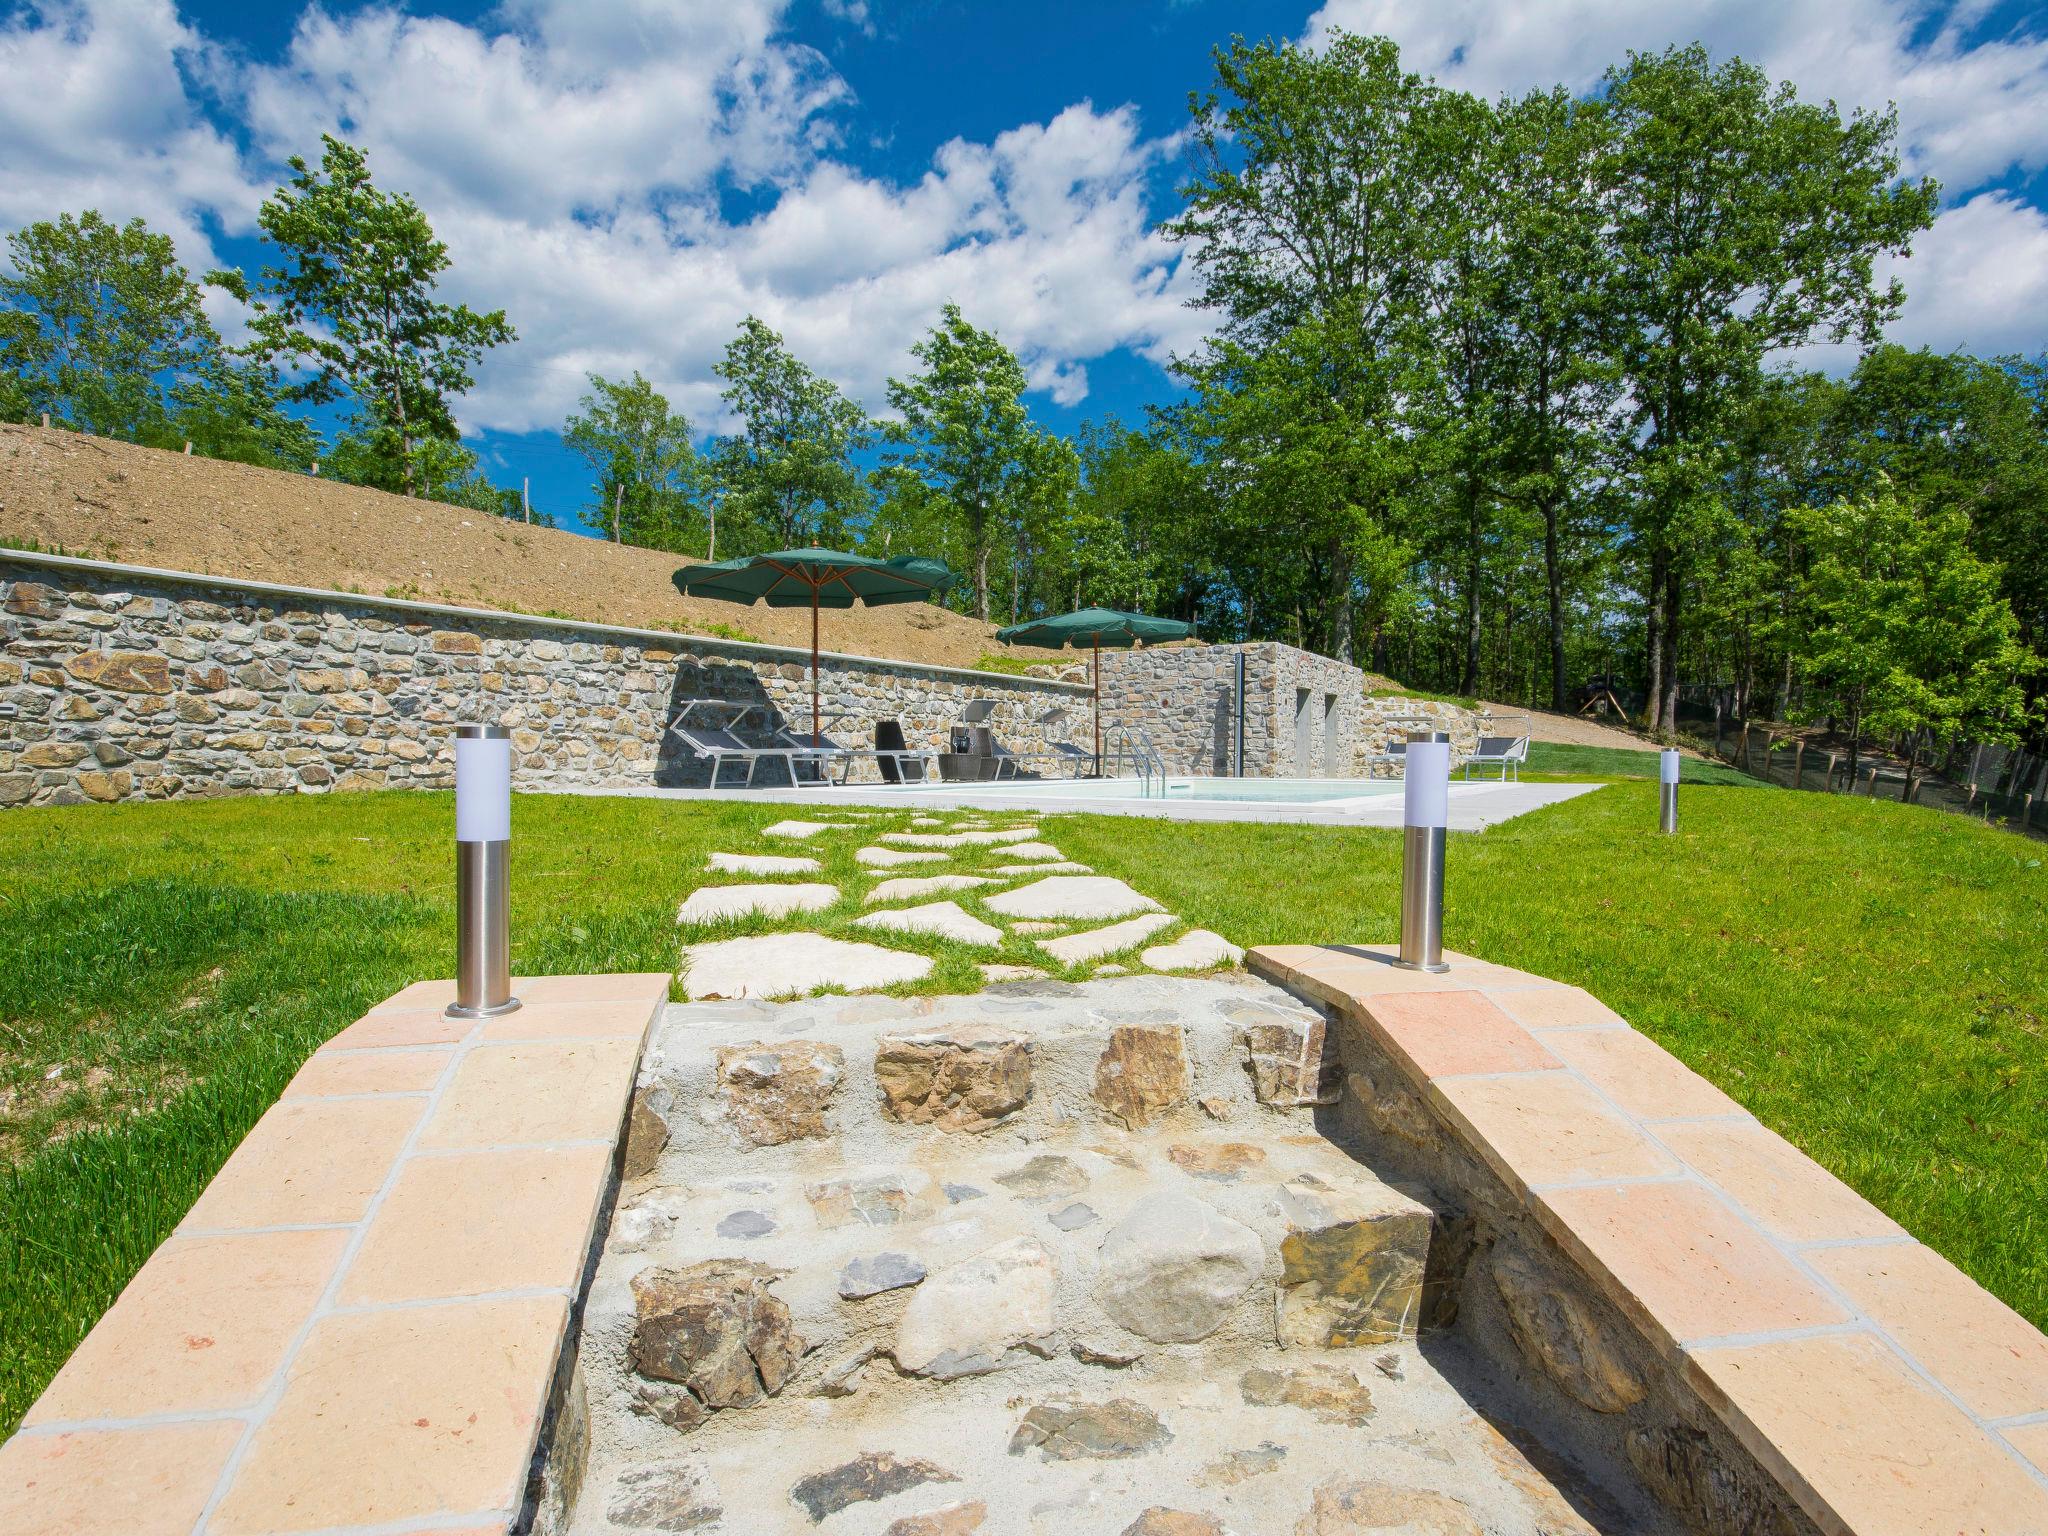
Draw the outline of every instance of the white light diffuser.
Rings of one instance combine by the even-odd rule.
[[[500,842],[510,840],[511,750],[509,737],[458,737],[456,741],[456,837],[460,842]]]
[[[1450,763],[1450,745],[1446,742],[1410,741],[1405,754],[1404,826],[1421,828],[1444,828],[1447,824],[1448,775]]]
[[[1660,783],[1674,785],[1680,783],[1680,753],[1674,749],[1665,749],[1660,752]]]

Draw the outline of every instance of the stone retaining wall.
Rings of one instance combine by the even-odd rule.
[[[1449,703],[1405,697],[1365,695],[1363,673],[1353,666],[1291,646],[1267,642],[1236,645],[1175,646],[1103,653],[1103,709],[1106,733],[1114,722],[1147,731],[1173,772],[1213,777],[1235,773],[1236,657],[1245,657],[1244,773],[1260,777],[1355,777],[1369,774],[1372,758],[1416,728],[1449,732],[1454,765],[1472,754],[1487,718]]]
[[[452,782],[452,724],[490,719],[513,727],[515,781],[524,787],[705,784],[709,771],[664,735],[678,702],[700,695],[758,703],[801,733],[810,725],[808,653],[780,648],[136,568],[0,550],[0,806],[382,787],[445,787]],[[968,699],[995,698],[998,737],[1020,751],[1085,730],[1086,689],[1067,684],[827,653],[821,675],[824,711],[851,715],[835,733],[847,744],[871,743],[877,719],[899,718],[912,745],[938,745]],[[762,766],[756,782],[781,783],[780,763]]]

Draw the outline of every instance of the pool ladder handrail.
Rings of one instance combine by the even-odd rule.
[[[1106,763],[1113,767],[1113,776],[1121,776],[1124,764],[1129,761],[1141,779],[1141,794],[1145,799],[1153,796],[1153,780],[1158,780],[1158,796],[1165,799],[1168,765],[1147,732],[1141,728],[1121,724],[1113,728],[1109,737],[1109,750],[1105,753]]]

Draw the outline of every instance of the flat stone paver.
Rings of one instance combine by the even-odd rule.
[[[1003,851],[1006,856],[1015,859],[1032,861],[1061,860],[1066,856],[1056,847],[1048,843],[1037,841],[1011,843]]]
[[[822,867],[819,860],[807,857],[743,854],[727,852],[714,852],[709,857],[706,868],[711,871],[717,871],[758,874],[793,874],[818,872]]]
[[[819,822],[797,819],[787,819],[770,825],[763,829],[763,835],[803,840],[825,832],[850,825],[842,822]]]
[[[1142,963],[1152,969],[1163,971],[1206,969],[1234,966],[1241,962],[1244,951],[1210,930],[1194,928],[1171,943],[1146,948],[1140,955]]]
[[[1034,919],[1111,919],[1139,912],[1161,911],[1160,904],[1118,878],[1098,876],[1053,876],[986,899],[987,907],[1006,916]]]
[[[1002,882],[988,877],[948,874],[923,877],[900,877],[884,879],[865,894],[864,904],[907,899],[944,892],[962,891]]]
[[[448,1020],[460,1029],[431,1047],[387,1044],[383,1025],[413,1026],[454,999],[448,981],[411,986],[323,1044],[57,1374],[0,1454],[0,1531],[9,1536],[257,1536],[316,1530],[503,1532],[518,1518],[536,1441],[613,1166],[645,1028],[667,999],[670,977],[515,978],[523,1008],[491,1020]],[[514,1019],[524,1038],[493,1037]]]
[[[1092,867],[1078,862],[1062,860],[1049,863],[1025,864],[1008,864],[994,866],[994,872],[1008,876],[1062,874],[1088,874],[1093,872]]]
[[[833,985],[857,992],[924,978],[934,966],[930,957],[873,945],[833,939],[816,933],[796,932],[723,940],[688,946],[683,983],[691,998],[771,998],[797,996]]]
[[[951,833],[922,833],[894,832],[882,834],[881,841],[916,848],[950,849],[975,846],[988,846],[1021,842],[1035,836],[1035,829],[1021,828],[1005,830],[973,830]]]
[[[875,846],[867,846],[856,850],[855,857],[858,862],[871,867],[886,868],[947,861],[951,855],[943,851],[921,851],[892,849]]]
[[[838,888],[826,883],[782,883],[774,884],[739,884],[701,887],[683,902],[676,917],[679,924],[706,924],[753,916],[780,917],[794,913],[822,910],[839,900]]]
[[[1075,965],[1130,949],[1157,931],[1178,921],[1172,914],[1160,912],[1146,914],[1121,922],[1056,938],[1041,938],[1033,942],[1062,965]]]
[[[951,901],[940,901],[919,906],[872,913],[855,920],[854,926],[930,934],[963,942],[982,945],[1000,945],[1004,936],[1002,930],[973,916]]]

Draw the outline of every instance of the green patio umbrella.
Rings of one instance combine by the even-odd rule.
[[[1130,648],[1139,644],[1185,638],[1193,627],[1188,623],[1102,608],[1086,608],[1069,613],[1013,625],[998,630],[995,637],[1002,643],[1054,649],[1087,644],[1094,652],[1091,670],[1094,698],[1094,751],[1097,773],[1101,773],[1102,743],[1100,708],[1100,648]]]
[[[812,614],[812,745],[819,744],[819,609],[922,601],[948,588],[957,578],[942,561],[910,556],[883,559],[832,550],[807,548],[771,552],[682,568],[674,573],[673,582],[684,596],[712,598],[746,605],[764,601],[770,607],[810,607]]]

